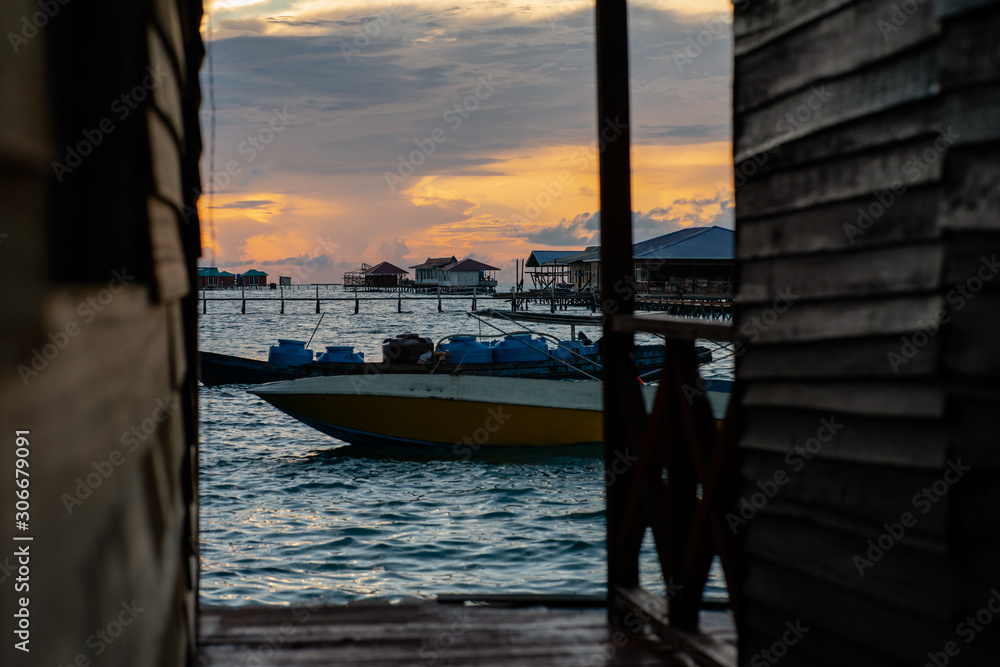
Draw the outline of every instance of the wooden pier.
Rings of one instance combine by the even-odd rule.
[[[526,600],[511,600],[514,606],[478,603],[471,605],[429,602],[392,605],[367,603],[346,606],[202,608],[196,665],[202,667],[339,665],[374,666],[518,665],[524,667],[564,667],[628,665],[691,665],[691,656],[711,665],[705,654],[713,653],[735,656],[735,633],[731,614],[724,611],[701,611],[700,648],[655,642],[653,637],[610,626],[603,606],[581,608],[577,602],[589,600],[583,596],[568,596],[560,604],[523,606]]]
[[[511,304],[511,311],[528,310],[531,304],[540,305],[547,305],[550,311],[565,310],[571,307],[581,307],[590,308],[593,312],[597,307],[600,299],[592,292],[563,292],[552,290],[530,290],[528,291],[512,291],[495,293],[492,297]]]
[[[319,286],[315,286],[315,294],[311,296],[286,296],[282,288],[276,296],[253,296],[253,291],[248,298],[246,291],[240,292],[238,296],[208,296],[208,291],[202,289],[199,298],[202,314],[207,314],[208,302],[241,301],[241,313],[246,314],[247,302],[255,303],[262,302],[278,302],[280,306],[279,314],[285,314],[285,302],[305,301],[315,303],[315,313],[322,312],[321,305],[325,302],[354,302],[354,314],[360,313],[360,301],[392,301],[393,296],[361,296],[361,294],[372,292],[365,290],[346,292],[341,296],[319,296]],[[392,289],[397,303],[397,312],[402,312],[403,301],[426,300],[438,300],[438,312],[443,312],[443,301],[470,300],[472,311],[477,308],[478,300],[489,295],[475,292],[468,294],[451,294],[439,291],[435,294],[426,295],[414,294],[404,295],[405,289]]]

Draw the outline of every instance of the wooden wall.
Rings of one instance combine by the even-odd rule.
[[[734,152],[735,156],[738,276],[736,328],[752,342],[738,361],[743,497],[749,500],[780,471],[789,476],[770,500],[761,495],[745,523],[733,522],[742,547],[744,612],[740,622],[740,664],[770,664],[762,651],[774,649],[791,621],[809,629],[795,644],[773,650],[783,665],[863,665],[994,664],[999,647],[1000,614],[980,633],[962,622],[984,609],[1000,583],[1000,438],[995,420],[1000,404],[1000,268],[991,263],[1000,253],[1000,3],[990,0],[755,0],[735,2]],[[956,483],[934,486],[957,461],[970,468]],[[914,520],[899,539],[886,534],[908,511]],[[811,461],[787,452],[797,446],[817,450]],[[888,550],[867,552],[881,538]],[[929,487],[936,502],[916,497]],[[824,418],[839,426],[821,432]]]
[[[0,4],[0,26],[5,37],[0,62],[0,283],[6,286],[0,305],[0,517],[0,584],[3,588],[0,659],[2,665],[62,665],[181,666],[192,660],[197,596],[197,496],[196,311],[191,293],[200,238],[195,206],[201,145],[198,125],[201,4],[190,0],[104,0],[40,3],[35,0],[6,0]],[[15,528],[15,430],[29,431],[30,510],[27,531]],[[19,596],[29,598],[30,653],[16,649],[13,632]],[[17,562],[12,553],[25,544],[30,549],[29,589],[14,592]],[[32,541],[13,542],[14,535],[32,537]]]

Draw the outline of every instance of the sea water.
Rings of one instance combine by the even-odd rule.
[[[315,602],[344,603],[361,599],[402,600],[447,594],[521,593],[603,594],[606,581],[606,559],[603,467],[597,447],[582,447],[515,455],[483,449],[467,460],[446,451],[383,450],[349,445],[294,420],[248,392],[249,384],[200,388],[201,601],[213,605],[280,604]],[[322,352],[326,345],[351,344],[370,361],[380,361],[382,339],[409,331],[438,339],[450,334],[497,334],[527,328],[569,338],[567,326],[522,324],[491,320],[487,325],[466,316],[472,299],[444,300],[441,314],[435,300],[405,300],[400,314],[394,297],[362,302],[355,316],[353,301],[324,302],[322,323],[312,301],[286,302],[283,316],[277,302],[252,299],[277,296],[274,290],[248,292],[247,314],[242,314],[240,301],[212,301],[213,297],[240,295],[232,291],[209,292],[208,312],[199,318],[200,349],[262,360],[279,337],[308,340],[316,329],[311,348]],[[666,590],[648,533],[640,558],[643,586],[662,594]],[[715,349],[715,360],[701,368],[705,377],[731,379],[734,364],[728,351]],[[713,565],[705,597],[725,597],[726,591],[718,561]],[[503,308],[505,303],[479,297],[477,306]],[[284,295],[314,296],[314,289],[292,289]],[[320,296],[347,296],[334,287],[325,287]],[[600,337],[599,329],[583,329],[593,341]]]

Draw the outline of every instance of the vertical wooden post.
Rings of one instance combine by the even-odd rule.
[[[402,311],[402,296],[401,298],[402,291],[398,292],[397,313],[401,313]]]
[[[320,306],[319,291],[319,287],[320,286],[316,285],[316,314],[320,313]]]
[[[284,305],[283,290],[283,286],[280,286],[280,294],[281,298],[280,309],[280,314],[284,314]]]
[[[207,313],[207,306],[206,291],[204,287],[203,288],[202,298],[203,302],[203,314]]]
[[[551,298],[550,310],[551,314],[556,312],[556,301],[554,287],[554,280],[550,288],[550,300]]]
[[[602,149],[599,157],[601,260],[600,288],[604,313],[601,353],[604,366],[604,453],[607,503],[608,597],[609,620],[614,623],[620,618],[615,605],[617,587],[638,586],[638,545],[633,543],[627,527],[631,519],[626,514],[628,492],[636,482],[636,464],[619,474],[612,468],[629,455],[628,450],[637,451],[644,430],[645,414],[637,376],[631,357],[634,346],[633,334],[617,332],[613,325],[614,318],[634,314],[632,291],[620,289],[632,275],[632,247],[630,177],[630,128],[627,10],[623,0],[596,0],[597,101],[598,113],[596,133]]]
[[[246,313],[246,306],[245,287],[241,289],[242,297],[242,308],[241,313],[244,314]]]
[[[355,295],[354,314],[358,314],[359,312],[359,296],[358,291],[359,290],[355,289]]]
[[[443,312],[442,307],[441,293],[441,289],[439,285],[437,288],[438,304],[438,311],[439,313]]]

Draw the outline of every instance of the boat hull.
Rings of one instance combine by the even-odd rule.
[[[322,432],[352,444],[365,445],[449,448],[458,453],[490,448],[553,447],[594,443],[603,441],[602,383],[595,382],[547,382],[535,379],[464,376],[381,376],[316,377],[264,385],[250,391],[285,413]],[[708,391],[717,419],[724,412],[729,390],[728,385]],[[647,411],[652,403],[656,387],[642,388]]]
[[[599,442],[603,439],[600,384],[591,382],[547,382],[510,378],[448,376],[406,377],[385,375],[370,378],[348,377],[311,378],[262,386],[251,391],[283,412],[323,432],[353,444],[376,445],[411,445],[454,448],[505,447],[547,447]]]

